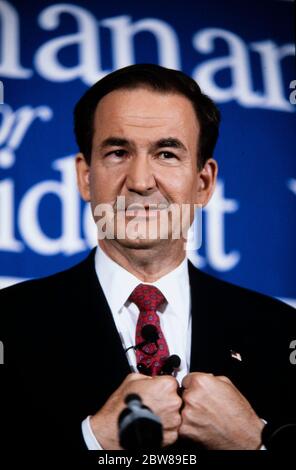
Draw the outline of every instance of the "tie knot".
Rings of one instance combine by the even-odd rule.
[[[133,291],[130,296],[129,300],[137,305],[140,311],[152,310],[156,311],[161,304],[166,300],[160,290],[156,287],[151,285],[139,284]]]

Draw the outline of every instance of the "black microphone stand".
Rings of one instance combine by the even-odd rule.
[[[139,451],[157,449],[161,448],[163,437],[162,425],[159,417],[152,412],[147,406],[143,405],[141,398],[136,394],[130,394],[124,399],[127,406],[121,413],[118,420],[119,432],[119,439],[121,447],[126,450],[133,451]]]

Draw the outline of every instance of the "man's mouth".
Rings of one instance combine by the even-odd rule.
[[[164,204],[152,204],[154,203],[144,205],[138,204],[135,203],[128,206],[125,210],[125,212],[127,216],[138,217],[151,217],[155,216],[162,210],[167,209],[168,206]]]

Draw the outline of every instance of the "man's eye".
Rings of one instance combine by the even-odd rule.
[[[175,159],[177,158],[176,155],[171,152],[164,151],[159,154],[162,159],[170,159],[175,158]]]
[[[106,154],[108,155],[105,156],[111,156],[122,157],[126,155],[126,151],[122,149],[117,149],[119,150],[114,150]]]

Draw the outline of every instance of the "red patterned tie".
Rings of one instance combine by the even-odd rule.
[[[164,336],[161,329],[159,317],[156,311],[162,303],[166,301],[166,299],[157,287],[151,285],[139,284],[134,290],[130,296],[129,299],[137,305],[140,311],[136,328],[136,345],[145,341],[141,335],[142,328],[146,325],[150,324],[156,327],[159,337],[157,341],[158,348],[155,343],[148,344],[141,348],[136,350],[137,365],[141,364],[150,370],[150,375],[154,376],[158,375],[167,357],[169,357],[169,350]]]

